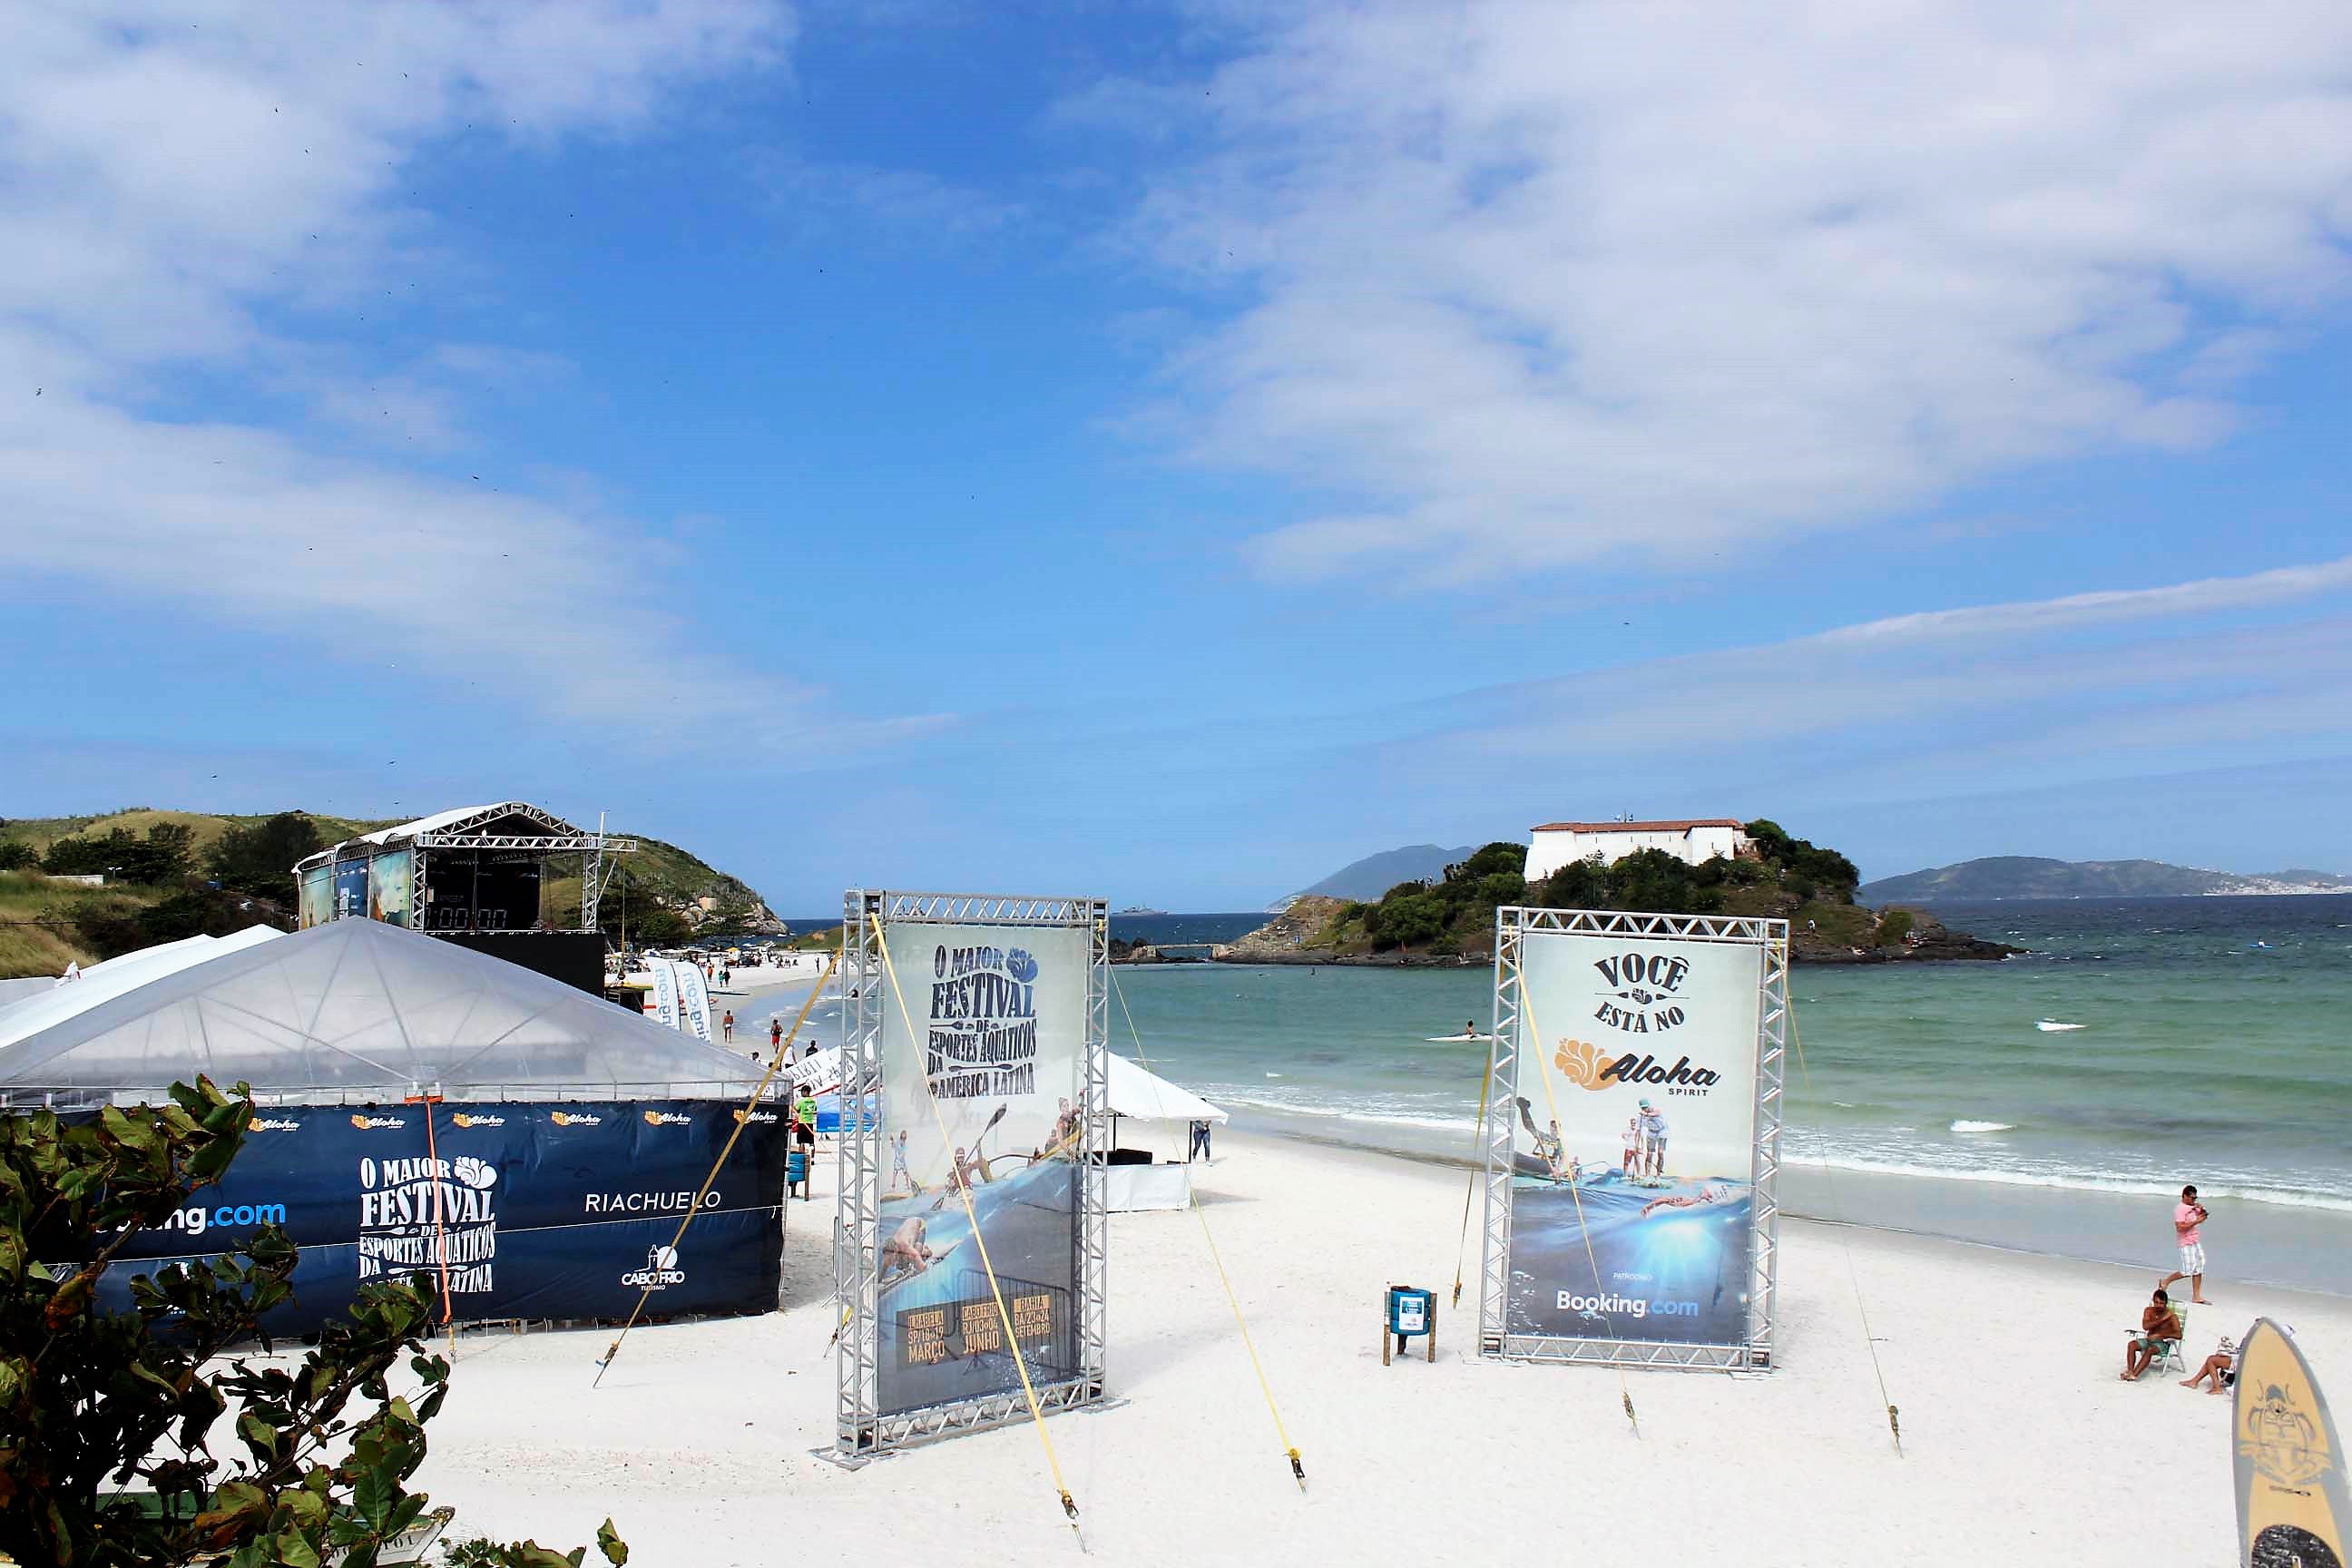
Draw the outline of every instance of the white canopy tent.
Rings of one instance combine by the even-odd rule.
[[[1171,1125],[1181,1130],[1174,1133],[1189,1154],[1191,1124],[1197,1121],[1224,1122],[1228,1114],[1204,1099],[1114,1052],[1108,1057],[1108,1090],[1114,1128],[1113,1144],[1120,1143],[1119,1124],[1129,1121],[1155,1124],[1156,1142]],[[1189,1159],[1140,1163],[1112,1163],[1107,1170],[1107,1206],[1113,1212],[1185,1207],[1192,1194]]]
[[[222,1087],[248,1080],[259,1100],[282,1103],[357,1103],[430,1091],[455,1100],[733,1098],[748,1094],[760,1073],[745,1058],[678,1034],[573,987],[479,952],[379,921],[346,919],[213,957],[131,988],[0,1049],[0,1100],[89,1103],[154,1099],[172,1083],[205,1074]]]
[[[194,936],[136,951],[90,965],[70,980],[43,981],[41,990],[0,1007],[0,1052],[28,1037],[156,980],[215,958],[281,937],[285,933],[258,923],[227,937]]]

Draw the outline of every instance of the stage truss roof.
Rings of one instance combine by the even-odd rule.
[[[525,849],[552,854],[599,849],[608,852],[634,852],[637,847],[635,840],[613,837],[583,829],[528,802],[509,801],[453,808],[347,839],[302,859],[293,869],[298,872],[351,857],[356,847],[368,846],[368,853],[403,847],[429,848]]]

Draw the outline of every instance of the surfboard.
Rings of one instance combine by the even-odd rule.
[[[1444,1037],[1423,1037],[1424,1043],[1486,1043],[1493,1041],[1496,1037],[1491,1035],[1452,1035]]]
[[[2081,1024],[2061,1022],[2046,1019],[2036,1021],[2036,1028],[2042,1032],[2063,1032],[2082,1029],[2086,1026]]]
[[[2321,1391],[2293,1338],[2268,1318],[2261,1318],[2247,1333],[2240,1348],[2233,1403],[2234,1464],[2241,1568],[2352,1568],[2346,1548],[2347,1526],[2352,1526],[2352,1497],[2347,1497],[2345,1454]]]

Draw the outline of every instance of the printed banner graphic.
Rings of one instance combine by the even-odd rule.
[[[304,929],[325,923],[334,917],[334,868],[331,865],[322,864],[305,871],[300,878],[299,896],[299,926]]]
[[[653,1003],[652,1016],[665,1027],[679,1028],[681,1020],[678,965],[672,960],[656,957],[648,962]]]
[[[1523,939],[1521,1041],[1513,1101],[1499,1108],[1513,1122],[1514,1173],[1507,1330],[1513,1334],[1734,1346],[1747,1340],[1753,1215],[1751,1197],[1761,950],[1754,946],[1662,938],[1530,932]]]
[[[369,918],[406,927],[410,921],[412,897],[413,853],[405,850],[376,857],[369,864],[370,891]]]
[[[1077,1376],[1076,1289],[1088,934],[1084,929],[901,923],[887,932],[906,1011],[894,992],[883,1007],[881,1136],[887,1163],[878,1230],[878,1408],[887,1414],[1019,1388],[1018,1373],[981,1256],[982,1244],[1001,1285],[1013,1338],[1036,1385]],[[977,1239],[965,1208],[966,1193],[980,1226]]]
[[[698,965],[690,962],[675,964],[674,971],[677,984],[681,1029],[709,1044],[713,1038],[709,996],[706,976]]]
[[[779,1217],[786,1149],[781,1118],[755,1111],[677,1249],[670,1242],[742,1111],[712,1100],[436,1105],[428,1140],[424,1106],[267,1108],[257,1112],[231,1170],[165,1224],[134,1235],[100,1288],[112,1309],[129,1310],[129,1278],[164,1261],[197,1261],[248,1241],[264,1224],[278,1223],[300,1249],[293,1303],[264,1320],[273,1333],[307,1332],[341,1317],[361,1282],[415,1273],[448,1298],[457,1321],[517,1317],[626,1317],[648,1285],[647,1314],[772,1310],[780,1279]]]

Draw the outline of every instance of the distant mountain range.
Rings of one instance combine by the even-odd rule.
[[[1437,879],[1443,876],[1445,867],[1463,860],[1475,851],[1473,846],[1446,848],[1431,843],[1391,849],[1359,859],[1294,896],[1321,895],[1348,900],[1372,901],[1401,882]]]
[[[2033,857],[1983,858],[1865,883],[1858,889],[1856,898],[1866,904],[2038,899],[2137,898],[2352,892],[2352,879],[2307,868],[2290,868],[2269,874],[2242,875],[2142,860],[2073,862]]]

